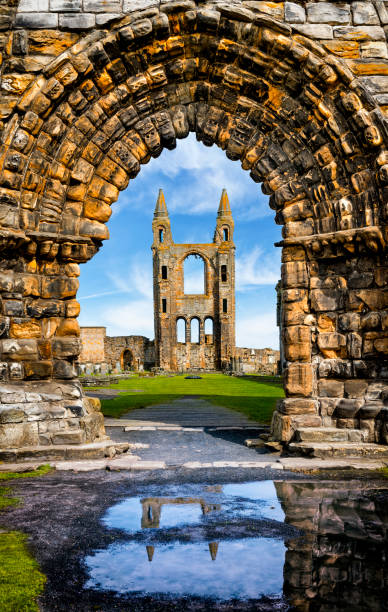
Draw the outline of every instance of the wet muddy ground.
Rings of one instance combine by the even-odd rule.
[[[187,470],[179,469],[145,473],[127,472],[52,473],[42,478],[18,482],[12,487],[23,503],[2,515],[2,525],[29,533],[31,549],[49,580],[40,603],[42,611],[69,610],[73,611],[112,610],[130,611],[259,610],[386,610],[388,586],[387,544],[388,520],[388,481],[339,476],[336,480],[268,470]]]

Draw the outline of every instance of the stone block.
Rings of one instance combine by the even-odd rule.
[[[10,328],[10,337],[15,338],[40,338],[42,333],[41,326],[39,322],[33,319],[19,322],[12,321]]]
[[[66,12],[64,13],[78,12],[82,10],[82,3],[81,5],[82,0],[50,0],[50,11],[55,12]]]
[[[65,13],[63,14],[59,14],[59,27],[62,28],[74,31],[81,30],[88,30],[95,27],[95,15],[91,13],[82,13],[78,14],[74,13]]]
[[[41,360],[39,361],[26,361],[24,364],[24,370],[25,378],[32,380],[46,379],[52,377],[53,368],[52,361],[47,361]]]
[[[360,315],[356,313],[351,312],[349,313],[341,314],[338,318],[338,327],[340,331],[357,331],[360,327]]]
[[[298,24],[303,24],[306,20],[306,13],[304,7],[294,2],[290,2],[286,1],[284,5],[285,17],[285,21],[293,24],[297,23]]]
[[[330,377],[337,378],[347,378],[352,375],[352,363],[350,360],[346,360],[333,358],[328,358],[322,360],[319,364],[318,373],[319,371],[319,377],[326,378]]]
[[[333,24],[331,25],[349,23],[350,19],[350,8],[343,4],[339,5],[331,2],[324,2],[314,3],[310,2],[306,4],[307,14],[307,18],[308,22],[318,24]]]
[[[57,278],[43,277],[42,280],[42,289],[41,293],[43,298],[51,298],[58,299],[71,297],[75,296],[79,286],[79,282],[76,278],[55,277]]]
[[[99,398],[89,397],[84,397],[82,401],[88,414],[97,413],[101,412],[101,402]]]
[[[160,3],[159,0],[123,0],[123,13],[129,13],[140,10],[152,8],[159,6]]]
[[[75,357],[79,355],[81,350],[81,343],[79,338],[69,337],[64,337],[60,338],[54,338],[51,345],[54,358],[62,359],[71,357]]]
[[[0,425],[0,448],[4,449],[9,448],[15,448],[27,446],[33,446],[39,444],[38,427],[37,423],[9,423],[7,424]]]
[[[347,353],[349,358],[353,358],[357,359],[361,357],[362,349],[362,337],[358,334],[354,333],[350,333],[347,337]]]
[[[344,382],[339,380],[319,380],[318,385],[319,396],[324,397],[336,397],[341,398],[344,394]]]
[[[346,380],[344,387],[345,392],[345,396],[351,398],[363,398],[368,387],[367,381],[363,380]]]
[[[332,417],[333,414],[340,399],[336,398],[320,398],[319,402],[320,408],[320,413],[322,417]]]
[[[312,399],[294,398],[287,398],[278,402],[277,410],[281,414],[288,415],[311,414],[317,415],[318,411],[318,402]]]
[[[335,332],[323,333],[322,332],[318,334],[318,346],[323,353],[326,350],[338,350],[346,344],[346,337],[342,334],[340,334]]]
[[[291,417],[289,416],[282,415],[277,411],[275,411],[272,416],[271,429],[271,433],[272,437],[278,441],[285,442],[290,441],[293,435],[293,431],[291,427]]]
[[[19,423],[23,422],[25,415],[23,407],[16,405],[8,407],[8,406],[0,406],[0,424],[15,423]]]
[[[312,310],[317,312],[328,311],[335,311],[342,308],[344,299],[343,292],[338,289],[329,289],[325,290],[315,289],[311,291],[311,304]]]
[[[54,378],[63,379],[72,379],[76,378],[76,373],[75,369],[73,365],[67,361],[63,360],[54,360],[54,365],[53,374]]]
[[[18,6],[18,12],[48,12],[49,8],[49,0],[20,0]]]
[[[52,443],[55,445],[60,445],[83,444],[85,441],[85,434],[84,430],[69,430],[52,434]]]
[[[377,434],[375,425],[375,421],[372,419],[360,419],[359,423],[360,429],[367,435],[364,435],[364,442],[368,442],[373,443],[377,441]]]
[[[351,7],[354,25],[380,25],[380,21],[375,8],[372,3],[363,1],[358,1],[352,2]]]
[[[333,26],[325,24],[318,24],[307,23],[303,24],[295,24],[294,27],[298,32],[307,37],[311,38],[315,40],[329,40],[333,38]]]
[[[376,330],[380,329],[381,322],[381,318],[380,313],[376,312],[371,312],[362,316],[360,321],[360,325],[361,329],[370,331],[371,330]]]
[[[278,20],[283,20],[284,16],[284,3],[282,2],[267,1],[257,0],[245,0],[244,4],[247,8],[256,10],[269,15]]]
[[[84,417],[80,420],[80,425],[85,433],[85,442],[91,442],[96,439],[101,438],[105,436],[104,417],[102,413],[95,412]]]
[[[286,369],[284,373],[284,385],[287,396],[296,396],[307,397],[312,394],[313,384],[313,377],[312,366],[309,364],[297,364],[291,363]]]
[[[384,58],[384,59],[388,58],[388,51],[386,43],[382,41],[381,42],[377,41],[370,41],[366,42],[362,42],[360,46],[361,52],[361,57],[366,58]]]
[[[122,0],[105,0],[102,3],[101,0],[83,0],[83,9],[85,12],[98,13],[120,13],[122,6]]]
[[[287,288],[308,287],[308,276],[307,267],[305,262],[289,262],[287,263],[283,263],[281,268],[282,280],[283,287]]]
[[[364,41],[371,40],[375,41],[378,40],[384,40],[385,36],[384,29],[379,26],[335,26],[333,29],[334,38],[339,38],[345,40],[349,40]]]
[[[355,418],[358,413],[363,405],[365,400],[357,399],[351,399],[343,398],[339,400],[334,413],[334,417],[338,418],[343,419]]]
[[[309,361],[311,358],[311,331],[309,326],[289,326],[284,328],[283,334],[285,357],[287,361]]]
[[[38,12],[40,13],[17,13],[15,20],[15,25],[17,28],[36,29],[53,29],[57,28],[58,24],[58,14],[52,13]]]
[[[106,25],[112,21],[120,19],[122,16],[122,14],[116,13],[98,13],[100,14],[96,14],[96,26],[102,26]]]
[[[376,419],[379,414],[384,407],[382,402],[376,401],[378,402],[367,402],[361,407],[358,415],[360,419]]]
[[[1,351],[4,357],[17,361],[23,360],[33,360],[38,357],[37,346],[37,339],[6,339],[0,341],[0,345]]]

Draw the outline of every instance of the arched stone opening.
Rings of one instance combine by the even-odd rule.
[[[193,344],[199,344],[201,339],[201,323],[199,318],[197,317],[193,317],[190,322],[190,342]]]
[[[132,351],[128,349],[127,349],[122,352],[121,359],[121,367],[123,371],[137,370],[137,361],[135,357],[134,356]]]
[[[288,442],[300,427],[334,426],[362,431],[362,440],[388,442],[383,387],[387,369],[387,303],[383,291],[387,273],[385,253],[388,188],[387,129],[378,105],[349,67],[323,46],[303,36],[288,25],[248,10],[222,6],[198,10],[193,3],[177,2],[137,14],[128,21],[86,36],[52,61],[24,90],[4,125],[0,187],[2,230],[2,353],[1,372],[4,395],[20,391],[27,403],[25,392],[40,392],[38,403],[44,420],[55,420],[51,434],[43,424],[28,422],[28,411],[21,411],[17,427],[4,415],[0,439],[1,446],[15,445],[55,442],[55,426],[62,427],[63,420],[86,417],[74,366],[79,349],[77,288],[78,264],[89,260],[109,235],[105,225],[118,194],[149,160],[192,132],[207,146],[218,144],[230,159],[238,160],[270,197],[270,205],[276,212],[276,222],[283,225],[282,308],[286,398],[280,405],[273,420],[273,436]],[[63,411],[54,418],[48,416],[53,402]],[[77,403],[78,417],[71,411]],[[170,239],[165,229],[162,241]]]
[[[185,257],[183,264],[183,272],[184,294],[203,294],[207,293],[206,282],[206,263],[202,256],[197,253],[191,253]]]
[[[187,323],[185,319],[181,317],[179,317],[176,322],[176,334],[177,342],[180,343],[184,344],[186,343],[187,333]]]

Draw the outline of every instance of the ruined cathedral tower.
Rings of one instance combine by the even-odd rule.
[[[213,242],[202,244],[175,244],[172,237],[170,221],[163,192],[159,191],[152,224],[153,234],[153,276],[156,365],[164,370],[181,371],[204,369],[209,370],[223,369],[234,354],[235,344],[235,246],[233,240],[234,224],[227,194],[224,188],[221,196]],[[204,272],[204,288],[202,294],[184,294],[184,262],[191,254],[202,259]],[[184,337],[178,339],[178,326],[184,327]]]

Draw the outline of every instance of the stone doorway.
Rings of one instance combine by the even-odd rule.
[[[300,3],[295,14],[288,9],[273,17],[242,2],[227,6],[207,2],[199,8],[190,0],[162,3],[159,8],[145,0],[133,5],[124,1],[114,19],[81,13],[74,23],[58,10],[36,15],[13,8],[7,15],[10,31],[3,36],[3,104],[1,108],[2,147],[0,185],[1,261],[1,399],[7,403],[0,428],[0,446],[52,443],[68,418],[86,432],[87,411],[74,366],[80,349],[77,294],[79,265],[91,259],[109,236],[107,226],[112,204],[145,164],[192,131],[206,147],[216,143],[232,161],[237,159],[269,196],[276,222],[283,225],[281,309],[285,362],[284,382],[286,397],[273,417],[273,437],[288,443],[301,428],[301,445],[306,428],[332,438],[334,428],[362,432],[363,441],[388,443],[387,334],[386,259],[388,182],[387,78],[374,63],[362,59],[363,45],[352,38],[355,58],[341,55],[347,37],[363,16],[332,3],[329,19],[321,2]],[[384,29],[386,13],[373,2],[364,2],[375,15],[372,26],[365,26],[365,36],[386,46]],[[38,408],[41,418],[30,422],[28,412]],[[13,409],[18,409],[18,423],[14,423]]]
[[[131,350],[127,349],[123,351],[121,361],[122,370],[125,372],[125,371],[136,370],[137,368],[137,363]]]

